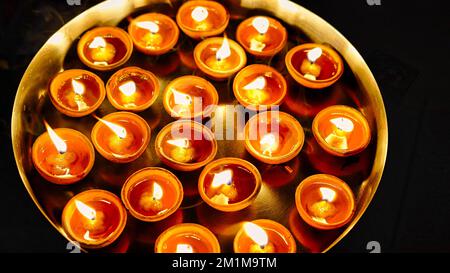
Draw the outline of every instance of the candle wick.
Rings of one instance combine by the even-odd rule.
[[[260,247],[263,251],[265,249],[266,245],[260,245]]]
[[[218,57],[216,58],[219,63],[222,59],[223,58]]]

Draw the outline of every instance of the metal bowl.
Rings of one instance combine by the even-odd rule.
[[[304,147],[299,156],[281,166],[267,165],[257,161],[246,152],[242,141],[220,141],[217,157],[232,156],[248,159],[259,168],[264,180],[262,190],[252,205],[243,211],[232,213],[218,212],[202,203],[197,191],[197,181],[200,170],[187,173],[174,172],[181,178],[186,193],[181,209],[160,223],[144,223],[130,216],[123,234],[114,244],[99,251],[114,252],[151,252],[156,237],[173,224],[184,222],[197,222],[211,229],[218,237],[223,251],[232,253],[232,241],[242,221],[263,218],[273,219],[285,225],[296,236],[299,252],[325,252],[340,241],[356,224],[370,203],[380,181],[386,160],[388,136],[386,114],[382,98],[375,79],[361,56],[349,41],[323,19],[295,3],[283,0],[268,1],[262,0],[227,0],[225,4],[231,13],[231,21],[226,33],[233,39],[238,22],[251,15],[264,14],[277,18],[288,28],[289,40],[287,47],[277,56],[268,60],[261,60],[250,57],[248,63],[266,63],[278,69],[286,78],[290,86],[288,94],[280,110],[294,114],[304,127],[306,136]],[[44,130],[42,119],[46,119],[53,127],[67,127],[76,129],[89,136],[95,119],[90,116],[76,119],[64,116],[54,109],[49,100],[47,89],[48,82],[59,70],[73,68],[85,68],[76,55],[76,43],[82,33],[96,26],[107,25],[127,26],[127,17],[150,11],[160,11],[174,18],[181,1],[133,0],[108,0],[87,10],[66,24],[52,36],[37,53],[23,76],[16,95],[12,116],[12,137],[15,158],[20,175],[31,197],[43,214],[58,231],[70,241],[61,224],[61,215],[63,207],[70,198],[81,191],[93,188],[103,188],[119,195],[122,184],[130,174],[143,167],[160,166],[170,169],[160,162],[154,151],[154,134],[144,155],[134,162],[120,166],[105,160],[99,155],[91,173],[81,182],[68,186],[53,185],[42,178],[34,168],[30,157],[32,143]],[[307,176],[321,172],[336,174],[348,183],[356,196],[356,213],[351,222],[339,230],[325,231],[315,230],[301,220],[295,208],[294,195],[296,186]],[[358,108],[368,119],[373,137],[368,148],[360,154],[342,159],[331,157],[318,148],[310,129],[314,114],[325,107],[334,104],[345,104]],[[328,44],[341,54],[346,63],[344,75],[336,84],[324,90],[308,90],[295,83],[287,72],[284,63],[284,55],[288,48],[309,41]],[[136,51],[125,66],[136,65],[155,72],[161,81],[161,89],[170,80],[180,75],[197,74],[197,70],[189,67],[189,52],[195,45],[193,41],[182,35],[176,49],[163,56],[155,57],[142,55]],[[157,131],[173,120],[163,109],[161,95],[153,106],[139,114],[147,120],[153,131]],[[219,92],[221,106],[238,104],[232,93],[231,81],[220,83],[214,83]],[[115,110],[106,99],[97,111],[97,115],[102,116]],[[96,72],[106,82],[112,72]]]

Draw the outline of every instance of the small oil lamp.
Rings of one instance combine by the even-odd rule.
[[[157,239],[155,243],[155,252],[158,253],[220,253],[220,245],[215,235],[210,230],[203,226],[192,223],[182,223],[171,227],[164,231]]]
[[[207,165],[200,174],[198,187],[201,198],[210,206],[218,210],[228,212],[241,210],[249,206],[258,194],[261,188],[262,181],[261,176],[257,168],[248,161],[237,158],[222,158],[214,161]]]
[[[169,171],[162,168],[149,167],[140,170],[131,175],[124,184],[122,188],[121,195],[122,200],[126,207],[134,217],[140,220],[148,222],[154,222],[162,220],[173,214],[179,207],[183,198],[183,188],[181,183],[175,175]]]
[[[314,136],[321,147],[328,152],[334,155],[343,157],[357,154],[366,148],[370,142],[371,136],[369,124],[364,116],[354,108],[342,105],[336,105],[324,109],[317,114],[313,121],[312,128]]]
[[[287,32],[280,22],[272,18],[265,16],[255,16],[245,20],[237,27],[236,37],[237,41],[244,47],[246,51],[253,55],[261,57],[269,57],[273,56],[282,50],[286,44],[287,40]]]
[[[239,72],[236,76],[233,83],[233,90],[236,98],[242,105],[251,109],[256,110],[261,106],[267,107],[281,104],[287,92],[287,86],[286,81],[282,75],[275,69],[269,66],[260,64],[254,64],[246,67]]]
[[[158,134],[155,141],[156,152],[163,163],[177,170],[184,171],[191,171],[204,166],[214,159],[217,152],[217,143],[211,130],[200,123],[189,120],[173,122],[165,126]]]
[[[32,160],[35,167],[42,177],[53,183],[65,185],[74,183],[81,180],[89,173],[93,166],[95,158],[95,154],[93,146],[87,137],[81,133],[75,130],[67,128],[59,128],[54,130],[44,121],[47,131],[37,138],[32,147]]]
[[[285,58],[286,66],[290,74],[297,82],[306,87],[316,89],[321,89],[329,86],[336,82],[343,74],[343,62],[338,53],[329,47],[321,44],[307,43],[294,47],[287,53]]]
[[[172,81],[166,86],[163,97],[163,105],[168,114],[176,118],[194,119],[198,117],[206,118],[210,116],[218,102],[219,98],[216,88],[208,81],[200,77],[187,75],[177,78]]]
[[[77,47],[77,52],[80,59],[85,65],[93,69],[102,71],[111,70],[120,66],[127,62],[131,56],[133,49],[133,43],[131,37],[123,29],[116,27],[97,27],[85,33],[80,40]]]
[[[213,1],[200,1],[195,0],[191,1],[187,1],[180,7],[176,16],[176,21],[183,32],[191,38],[196,39],[204,38],[221,34],[228,25],[230,16],[227,10],[220,3]]]
[[[299,154],[303,146],[305,137],[303,129],[300,123],[293,117],[285,112],[271,111],[266,111],[258,114],[252,117],[247,123],[244,129],[245,139],[245,147],[249,153],[257,159],[265,163],[272,164],[279,164],[284,163],[292,159]]]
[[[303,180],[297,188],[295,195],[296,207],[302,219],[307,223],[315,228],[324,230],[335,229],[343,226],[349,222],[354,214],[355,210],[355,203],[353,193],[347,184],[343,181],[335,176],[323,174],[319,174],[310,176]]]
[[[148,13],[139,16],[132,20],[128,27],[128,31],[133,41],[135,47],[144,54],[153,55],[159,55],[169,52],[176,44],[179,37],[179,30],[177,25],[171,18],[166,15],[158,13]]]
[[[99,120],[93,127],[91,135],[92,141],[97,151],[105,158],[110,161],[118,163],[126,163],[136,160],[146,149],[150,139],[150,128],[146,121],[138,115],[128,112],[114,112],[102,118],[96,118]]]
[[[80,243],[83,247],[90,248],[100,248],[112,244],[120,235],[125,227],[127,219],[127,213],[120,200],[117,196],[110,192],[103,190],[94,189],[82,192],[71,198],[64,208],[62,215],[62,226],[71,239]]]
[[[79,69],[71,69],[58,73],[52,80],[49,85],[50,99],[57,110],[66,115],[72,117],[79,117],[88,115],[95,111],[103,102],[106,93],[104,83],[98,76],[91,72]]]
[[[233,245],[235,253],[296,253],[296,243],[294,238],[288,229],[282,225],[274,221],[265,219],[259,219],[251,222],[245,222],[242,227],[238,232],[235,237]]]
[[[194,50],[194,59],[198,68],[213,79],[218,80],[224,80],[232,76],[245,66],[247,59],[244,49],[237,43],[228,39],[226,36],[222,38],[218,37],[205,39],[196,46]]]
[[[119,110],[138,111],[142,111],[150,107],[156,100],[158,96],[160,87],[157,77],[149,71],[136,67],[128,67],[120,70],[113,74],[107,83],[106,90],[108,99],[115,108]]]

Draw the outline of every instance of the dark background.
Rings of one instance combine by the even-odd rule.
[[[369,208],[354,229],[331,252],[367,252],[366,246],[369,241],[380,241],[382,252],[450,252],[450,124],[449,53],[450,21],[446,1],[395,1],[381,0],[381,6],[368,6],[368,0],[296,0],[302,5],[325,19],[343,34],[362,54],[375,76],[382,92],[388,117],[389,129],[389,145],[387,163],[380,186]],[[65,0],[56,1],[42,0],[3,1],[0,5],[0,28],[1,32],[0,49],[0,114],[0,179],[1,187],[0,210],[0,252],[66,252],[66,240],[53,229],[34,205],[20,179],[13,158],[10,133],[11,113],[17,86],[29,62],[46,40],[67,21],[99,1],[93,0],[81,0],[81,6],[69,6]]]

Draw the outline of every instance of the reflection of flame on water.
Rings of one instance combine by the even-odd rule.
[[[266,134],[261,138],[260,143],[262,149],[262,153],[270,156],[277,148],[278,150],[279,142],[276,135],[272,133],[267,133],[269,134]]]
[[[188,244],[177,244],[176,251],[176,253],[194,253],[192,246]]]

